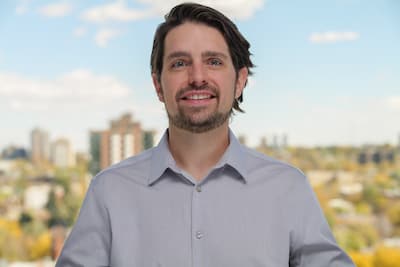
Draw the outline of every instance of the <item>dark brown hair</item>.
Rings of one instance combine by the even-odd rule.
[[[160,79],[163,66],[164,48],[164,43],[166,36],[170,30],[186,22],[191,22],[202,23],[206,25],[217,29],[223,36],[229,48],[229,50],[236,73],[236,75],[241,68],[246,67],[250,76],[252,73],[250,69],[254,66],[250,58],[251,54],[249,50],[250,46],[249,42],[245,39],[236,26],[232,21],[220,12],[210,7],[194,3],[184,3],[174,7],[165,17],[165,21],[158,26],[154,38],[151,56],[151,70],[156,76],[159,81]],[[241,94],[234,102],[233,109],[234,109],[240,112],[244,112],[238,105],[243,101],[243,97]]]

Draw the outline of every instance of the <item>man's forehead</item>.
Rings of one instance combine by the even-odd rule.
[[[225,56],[229,56],[229,50],[228,45],[222,33],[216,28],[203,23],[186,22],[177,26],[169,31],[166,36],[164,42],[164,57],[169,57],[170,55],[187,53],[189,55],[195,52],[203,55],[210,54],[220,54]]]

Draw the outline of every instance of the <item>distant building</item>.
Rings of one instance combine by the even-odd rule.
[[[278,138],[280,138],[276,135],[273,135],[272,147],[276,149],[279,147],[279,143]]]
[[[282,137],[282,144],[281,144],[283,148],[287,148],[288,146],[288,136],[287,134],[283,134]]]
[[[264,137],[261,137],[259,146],[261,149],[265,149],[269,146],[268,145],[267,137],[263,136]]]
[[[90,152],[91,156],[90,169],[91,173],[94,174],[107,167],[129,157],[137,154],[144,150],[153,146],[154,144],[154,131],[144,131],[141,127],[141,123],[132,120],[132,115],[128,113],[121,116],[118,120],[111,120],[109,129],[101,131],[90,131]]]
[[[358,157],[358,163],[363,165],[364,164],[370,163],[370,162],[378,165],[384,162],[390,163],[394,163],[396,160],[396,154],[393,148],[382,147],[376,146],[377,147],[369,146],[364,148],[359,152]]]
[[[46,204],[47,204],[48,200],[49,193],[51,189],[51,185],[46,183],[42,183],[44,184],[40,184],[30,185],[24,192],[24,208],[28,210],[33,210],[37,211],[41,209],[44,209]]]
[[[267,137],[265,136],[261,137],[259,145],[260,148],[270,148],[278,150],[279,149],[287,149],[288,145],[288,135],[286,134],[273,134],[275,135],[270,135]]]
[[[101,170],[100,163],[101,158],[100,153],[101,147],[102,133],[99,131],[92,131],[90,132],[89,141],[89,146],[90,150],[89,153],[90,155],[89,170],[92,174],[96,174],[97,173]]]
[[[3,150],[1,154],[1,158],[5,160],[26,159],[28,159],[28,154],[25,148],[18,147],[14,146],[9,146],[4,149]]]
[[[143,132],[143,149],[145,150],[151,148],[155,145],[155,141],[154,139],[155,135],[155,131],[151,130],[146,130],[144,131]]]
[[[53,164],[57,167],[71,167],[75,165],[76,164],[75,155],[73,151],[70,143],[67,139],[63,138],[62,138],[55,140],[51,145],[51,160]]]
[[[48,132],[43,130],[39,128],[36,128],[32,130],[31,135],[31,159],[34,164],[38,164],[40,163],[49,161],[50,155],[50,147],[49,136]]]

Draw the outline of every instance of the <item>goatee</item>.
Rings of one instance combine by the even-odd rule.
[[[175,127],[189,131],[193,133],[203,133],[209,131],[218,127],[225,123],[232,114],[232,106],[228,112],[220,112],[216,111],[210,114],[207,118],[200,120],[196,120],[186,113],[182,107],[178,107],[178,111],[176,115],[171,115],[167,109],[167,113],[169,120],[170,124],[175,126]],[[211,91],[218,102],[219,97],[219,93],[217,89],[207,84],[202,84],[204,85],[198,87],[190,85],[190,86],[183,88],[176,93],[176,101],[179,102],[181,98],[187,91],[198,90],[206,90]],[[205,107],[194,107],[190,109],[194,113],[201,112]]]

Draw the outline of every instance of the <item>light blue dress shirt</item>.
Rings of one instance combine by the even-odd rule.
[[[123,267],[304,267],[347,267],[354,266],[350,259],[337,245],[310,186],[303,173],[287,164],[273,159],[242,146],[231,132],[229,146],[220,161],[201,181],[197,181],[177,166],[168,148],[168,131],[157,146],[139,155],[128,159],[101,172],[92,180],[76,223],[65,244],[56,266],[61,267],[77,266],[94,267],[104,266]]]

